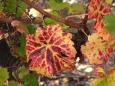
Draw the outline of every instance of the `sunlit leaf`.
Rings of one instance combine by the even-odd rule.
[[[107,76],[102,77],[98,77],[91,82],[90,85],[91,86],[114,86],[115,82],[115,70],[112,71],[108,73],[110,74],[105,75]]]
[[[111,5],[113,0],[105,0],[106,3]]]
[[[88,18],[90,19],[94,19],[103,18],[101,17],[110,13],[111,9],[110,5],[106,4],[104,0],[91,0],[88,7]]]
[[[88,36],[88,42],[86,42],[86,44],[81,46],[81,50],[85,57],[87,57],[88,60],[90,64],[103,64],[107,62],[108,61],[111,54],[113,50],[111,46],[110,44],[109,46],[109,42],[104,41],[101,37],[99,37],[97,33],[94,33],[90,36]]]
[[[110,33],[105,29],[105,25],[103,21],[102,20],[98,20],[100,21],[97,21],[94,27],[94,28],[97,32],[97,34],[101,37],[102,37],[103,40],[107,41],[111,40],[112,37]]]
[[[52,24],[56,24],[58,22],[49,18],[45,18],[44,21],[45,25]]]
[[[107,83],[107,79],[105,78],[98,78],[100,79],[96,79],[91,82],[90,86],[108,86]]]
[[[4,68],[0,67],[0,84],[3,84],[9,77],[9,75],[7,69],[8,68]]]
[[[60,3],[64,2],[62,1],[64,0],[55,0],[55,2]]]
[[[63,0],[49,0],[48,3],[49,6],[54,10],[58,10],[68,7],[70,5],[67,3],[60,2]]]
[[[85,12],[85,8],[83,4],[79,3],[75,3],[77,4],[71,4],[73,5],[69,6],[69,9],[70,13],[78,13],[79,14],[80,13],[84,13]]]
[[[26,43],[26,52],[28,59],[29,62],[30,60],[29,68],[30,70],[35,71],[38,73],[43,75],[46,76],[50,77],[52,75],[58,72],[60,72],[66,70],[70,70],[74,67],[75,59],[76,50],[75,49],[73,46],[73,42],[71,40],[71,35],[70,33],[66,33],[62,31],[62,26],[58,25],[49,25],[45,28],[38,28],[36,31],[35,36],[33,35],[28,35],[26,38],[27,42]]]

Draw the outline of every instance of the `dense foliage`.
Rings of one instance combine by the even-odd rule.
[[[84,3],[85,0],[76,0],[76,3],[69,3],[63,0],[0,0],[0,86],[38,86],[40,82],[39,78],[42,76],[51,79],[59,76],[63,72],[69,72],[74,70],[78,61],[75,60],[79,57],[80,59],[79,63],[84,62],[94,66],[95,73],[97,76],[97,78],[89,84],[92,86],[114,86],[115,80],[115,68],[113,67],[106,70],[105,71],[104,67],[111,58],[111,54],[114,52],[115,48],[115,14],[111,10],[112,0],[89,0]]]

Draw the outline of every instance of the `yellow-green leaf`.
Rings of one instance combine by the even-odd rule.
[[[111,5],[113,0],[105,0],[106,3]]]

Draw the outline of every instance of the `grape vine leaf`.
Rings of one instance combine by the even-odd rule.
[[[5,3],[6,5],[4,10],[7,12],[12,13],[17,15],[15,16],[19,16],[22,15],[22,14],[25,10],[27,6],[23,1],[19,0],[18,1],[16,0],[9,0],[5,1]]]
[[[1,0],[0,1],[0,13],[3,9],[3,2],[2,4]]]
[[[19,55],[21,56],[25,56],[26,54],[25,47],[26,43],[26,39],[24,34],[22,34],[20,38],[20,46],[17,50]]]
[[[62,2],[62,0],[49,0],[48,3],[49,6],[54,10],[59,10],[70,6],[68,5],[70,4]]]
[[[5,4],[6,5],[4,10],[8,12],[13,13],[16,11],[16,0],[7,0],[7,2],[4,2]]]
[[[85,8],[83,4],[79,3],[74,3],[76,4],[71,4],[73,5],[69,6],[69,12],[71,13],[75,13],[80,14],[85,12]]]
[[[62,3],[64,1],[62,0],[54,0],[58,3]]]
[[[103,19],[105,24],[105,29],[111,33],[113,35],[115,35],[115,14],[112,14],[112,13],[103,17],[105,18]]]
[[[37,77],[36,77],[31,74],[29,74],[25,75],[22,79],[23,83],[23,86],[38,86],[38,81]]]
[[[9,78],[9,74],[8,73],[7,68],[4,68],[0,67],[0,86],[2,84]]]
[[[29,70],[23,66],[18,69],[19,77],[21,80],[25,75],[29,74]]]
[[[53,25],[49,25],[45,28],[38,28],[36,31],[35,35],[31,35],[29,33],[26,38],[27,42],[26,43],[26,47],[27,61],[30,61],[29,65],[29,69],[32,71],[36,71],[37,73],[48,77],[52,77],[52,75],[56,73],[73,69],[75,65],[74,66],[75,61],[75,57],[76,51],[74,47],[73,48],[74,43],[71,41],[71,37],[72,37],[71,33],[63,32],[63,27],[61,25],[57,24],[51,24]]]
[[[104,41],[103,40],[97,33],[93,33],[92,35],[88,36],[88,40],[85,45],[82,45],[81,48],[82,54],[85,55],[83,56],[87,58],[90,64],[104,64],[109,60],[110,56],[113,51],[113,49],[109,44],[108,42]],[[88,49],[88,53],[87,51]]]
[[[17,82],[12,80],[13,81],[9,81],[8,84],[8,86],[18,86],[18,83]]]
[[[107,79],[105,78],[98,78],[100,79],[95,79],[95,80],[91,82],[90,86],[108,86],[107,83]]]
[[[106,3],[111,5],[113,0],[105,0]]]
[[[24,12],[26,11],[27,6],[23,1],[19,0],[19,7],[16,15],[19,16],[21,16],[23,13]]]
[[[113,70],[113,71],[107,74],[106,76],[102,77],[98,77],[90,83],[90,86],[114,86],[115,82],[115,70]]]
[[[29,24],[27,24],[27,28],[29,32],[29,34],[34,34],[36,29],[35,30],[35,25]]]
[[[56,24],[58,22],[49,18],[45,18],[44,21],[45,25],[52,24]]]

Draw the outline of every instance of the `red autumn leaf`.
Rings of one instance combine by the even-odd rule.
[[[62,26],[58,25],[49,25],[45,28],[38,28],[36,31],[35,35],[27,35],[26,41],[27,39],[26,47],[26,51],[28,59],[28,61],[30,61],[29,65],[29,69],[33,71],[35,71],[40,74],[43,75],[47,76],[49,77],[58,72],[64,71],[65,70],[69,70],[73,68],[74,67],[76,51],[73,46],[73,42],[71,40],[71,35],[70,33],[66,33],[62,31]]]
[[[110,13],[111,9],[110,5],[108,4],[103,0],[91,0],[88,7],[88,18],[91,19],[95,19],[96,21],[95,26],[94,24],[94,29],[95,29],[99,36],[103,38],[103,40],[107,40],[106,41],[111,39],[111,34],[110,36],[109,32],[106,31],[104,27],[105,26],[102,19],[104,18],[102,17]]]
[[[102,39],[108,41],[112,39],[112,37],[110,33],[106,31],[105,27],[104,29],[105,25],[104,22],[102,20],[98,20],[100,21],[97,21],[94,27],[100,37],[104,38]]]
[[[83,54],[88,60],[90,64],[103,64],[107,62],[108,61],[113,50],[113,49],[109,43],[107,42],[109,41],[105,41],[100,37],[99,37],[97,33],[94,33],[90,36],[88,36],[88,42],[84,45],[81,46],[81,50]]]
[[[111,8],[107,3],[106,4],[104,0],[91,0],[88,7],[88,18],[92,19],[96,19],[104,16],[105,15],[106,15],[111,12],[110,11]]]

